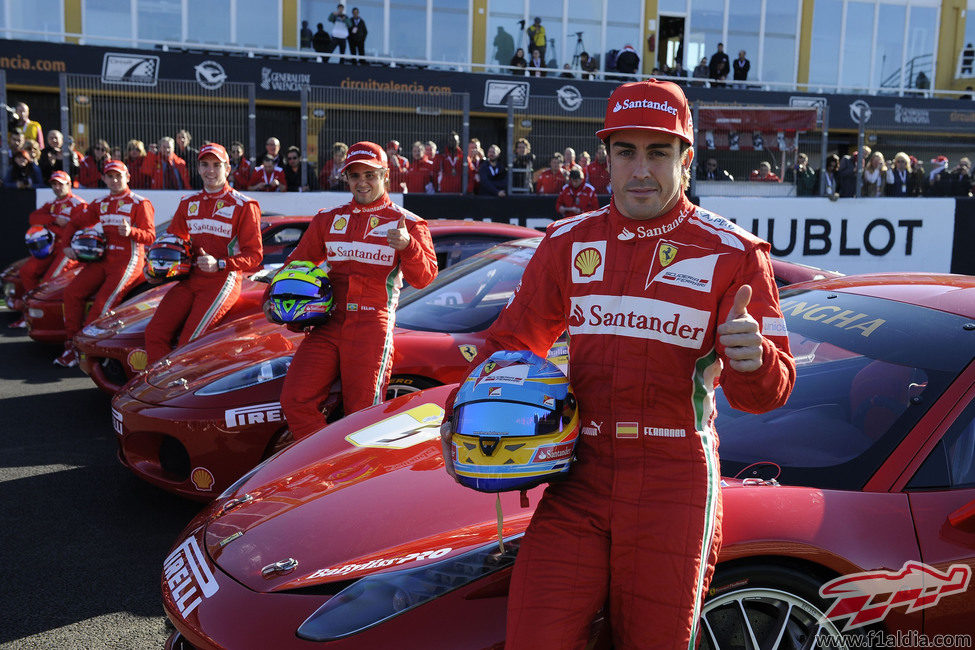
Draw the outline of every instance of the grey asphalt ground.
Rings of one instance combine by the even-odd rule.
[[[183,500],[140,481],[118,462],[110,414],[110,400],[79,370],[54,367],[52,361],[60,349],[32,342],[24,330],[7,329],[15,314],[0,308],[0,649],[48,648],[65,649],[117,648],[122,649],[160,648],[171,631],[163,611],[159,587],[162,562],[181,530],[203,505]]]

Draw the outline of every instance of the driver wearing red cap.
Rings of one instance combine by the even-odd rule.
[[[403,279],[417,289],[427,285],[437,276],[437,263],[427,221],[392,203],[387,193],[389,185],[388,155],[378,144],[361,141],[350,148],[342,171],[354,196],[347,205],[318,213],[287,261],[311,261],[327,270],[333,289],[335,309],[329,321],[312,329],[296,352],[284,382],[280,401],[290,430],[296,440],[308,435],[325,425],[321,405],[335,380],[341,377],[344,413],[349,414],[382,401],[392,369],[394,315]]]
[[[606,142],[613,197],[610,206],[553,222],[526,269],[518,292],[490,329],[474,365],[495,351],[528,349],[543,356],[563,330],[572,337],[569,374],[578,400],[582,429],[570,477],[547,487],[522,543],[510,583],[506,649],[586,648],[594,615],[606,604],[615,649],[694,648],[697,622],[719,549],[721,503],[714,393],[719,382],[734,408],[761,413],[786,403],[796,376],[769,258],[769,245],[720,216],[694,206],[685,197],[693,151],[693,127],[685,96],[676,84],[652,80],[621,85],[610,97],[600,138]]]
[[[88,263],[64,291],[64,313],[66,340],[64,353],[54,362],[58,365],[70,367],[77,365],[78,359],[72,344],[72,338],[83,325],[106,315],[111,309],[125,298],[127,292],[141,281],[145,247],[153,242],[155,236],[154,209],[150,201],[130,191],[128,186],[129,170],[123,161],[111,160],[104,164],[101,178],[110,191],[108,196],[95,200],[84,210],[73,216],[62,234],[64,242],[70,242],[73,235],[78,229],[91,228],[102,230],[106,241],[104,257],[96,262]],[[66,246],[63,250],[65,256],[72,260],[78,260],[72,248]],[[93,303],[85,316],[85,304],[91,297]]]
[[[174,340],[178,346],[197,338],[217,324],[239,298],[243,273],[257,269],[264,258],[260,226],[260,209],[258,203],[230,187],[228,177],[231,168],[227,152],[221,144],[209,143],[201,147],[198,156],[198,171],[204,185],[204,191],[182,198],[166,232],[191,241],[195,257],[189,277],[178,282],[164,297],[145,331],[148,363],[155,362],[170,351]]]

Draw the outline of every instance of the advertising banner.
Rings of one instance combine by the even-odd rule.
[[[702,197],[701,206],[733,221],[745,229],[770,242],[773,257],[848,274],[897,271],[951,272],[955,211],[955,199],[899,199],[877,198],[829,200],[824,198],[765,198],[749,200],[740,198]]]

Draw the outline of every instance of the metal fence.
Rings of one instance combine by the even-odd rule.
[[[141,140],[147,147],[163,136],[172,136],[182,128],[191,132],[193,146],[197,147],[208,140],[228,145],[236,139],[247,146],[247,152],[254,152],[256,147],[255,120],[255,84],[226,82],[210,91],[193,81],[159,80],[152,85],[107,82],[97,75],[62,74],[60,81],[62,131],[74,138],[75,148],[84,154],[96,140],[104,140],[113,145],[122,146],[131,139]]]
[[[8,145],[6,124],[0,131],[0,180],[5,179],[7,174],[10,157],[10,151]],[[6,74],[5,70],[0,70],[0,102],[5,109],[7,108]],[[4,113],[8,112],[4,110]]]

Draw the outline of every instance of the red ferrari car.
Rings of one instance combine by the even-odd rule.
[[[74,342],[81,354],[80,367],[104,391],[114,395],[134,375],[145,368],[144,332],[155,308],[169,285],[165,285],[117,307],[112,315],[92,322],[76,336]],[[500,242],[537,235],[537,231],[520,226],[500,223],[436,219],[428,222],[431,231],[440,268],[445,268]],[[223,319],[224,324],[243,316],[262,314],[261,301],[268,277],[263,273],[258,282],[245,279],[240,298],[231,312]],[[280,265],[297,241],[289,238],[290,248],[272,257],[265,256],[265,264]]]
[[[25,297],[26,307],[25,318],[27,322],[29,334],[36,341],[47,343],[64,343],[63,291],[83,268],[79,266],[36,288]],[[265,249],[264,266],[268,269],[279,265],[295,246],[311,220],[311,216],[262,216],[261,220],[263,244]],[[243,291],[239,301],[225,318],[234,318],[246,313],[251,313],[253,306]],[[157,305],[162,296],[171,287],[165,285],[155,288],[143,310],[150,312]],[[124,300],[128,300],[153,288],[148,282],[142,282],[129,291]],[[120,305],[104,318],[112,322]],[[145,359],[141,356],[141,362],[144,368]]]
[[[799,370],[795,389],[786,406],[762,416],[735,412],[719,397],[724,512],[723,547],[701,621],[702,648],[925,647],[971,646],[975,596],[970,584],[975,548],[975,277],[886,273],[804,283],[782,291],[782,304]],[[353,414],[280,452],[239,479],[188,525],[163,564],[162,589],[166,612],[176,628],[167,648],[305,647],[356,648],[502,648],[509,570],[533,510],[520,508],[517,494],[502,494],[504,548],[499,548],[493,497],[457,486],[442,469],[438,431],[449,386],[407,395]],[[611,644],[600,619],[593,626],[593,648]]]
[[[193,498],[209,499],[280,446],[287,432],[278,397],[293,353],[303,336],[266,322],[261,314],[225,325],[172,353],[139,380],[124,386],[113,402],[113,426],[119,435],[120,459],[142,478],[163,488]],[[486,332],[512,294],[538,242],[538,237],[500,245],[442,273],[431,285],[404,298],[398,307],[393,373],[387,397],[461,380]],[[790,277],[823,275],[819,270],[775,261],[776,271]],[[567,346],[562,342],[549,353],[556,363],[566,364]]]
[[[15,261],[6,267],[0,275],[0,282],[3,288],[3,296],[6,307],[11,310],[20,311],[24,290],[23,285],[20,279],[20,268],[30,259],[26,257]]]

